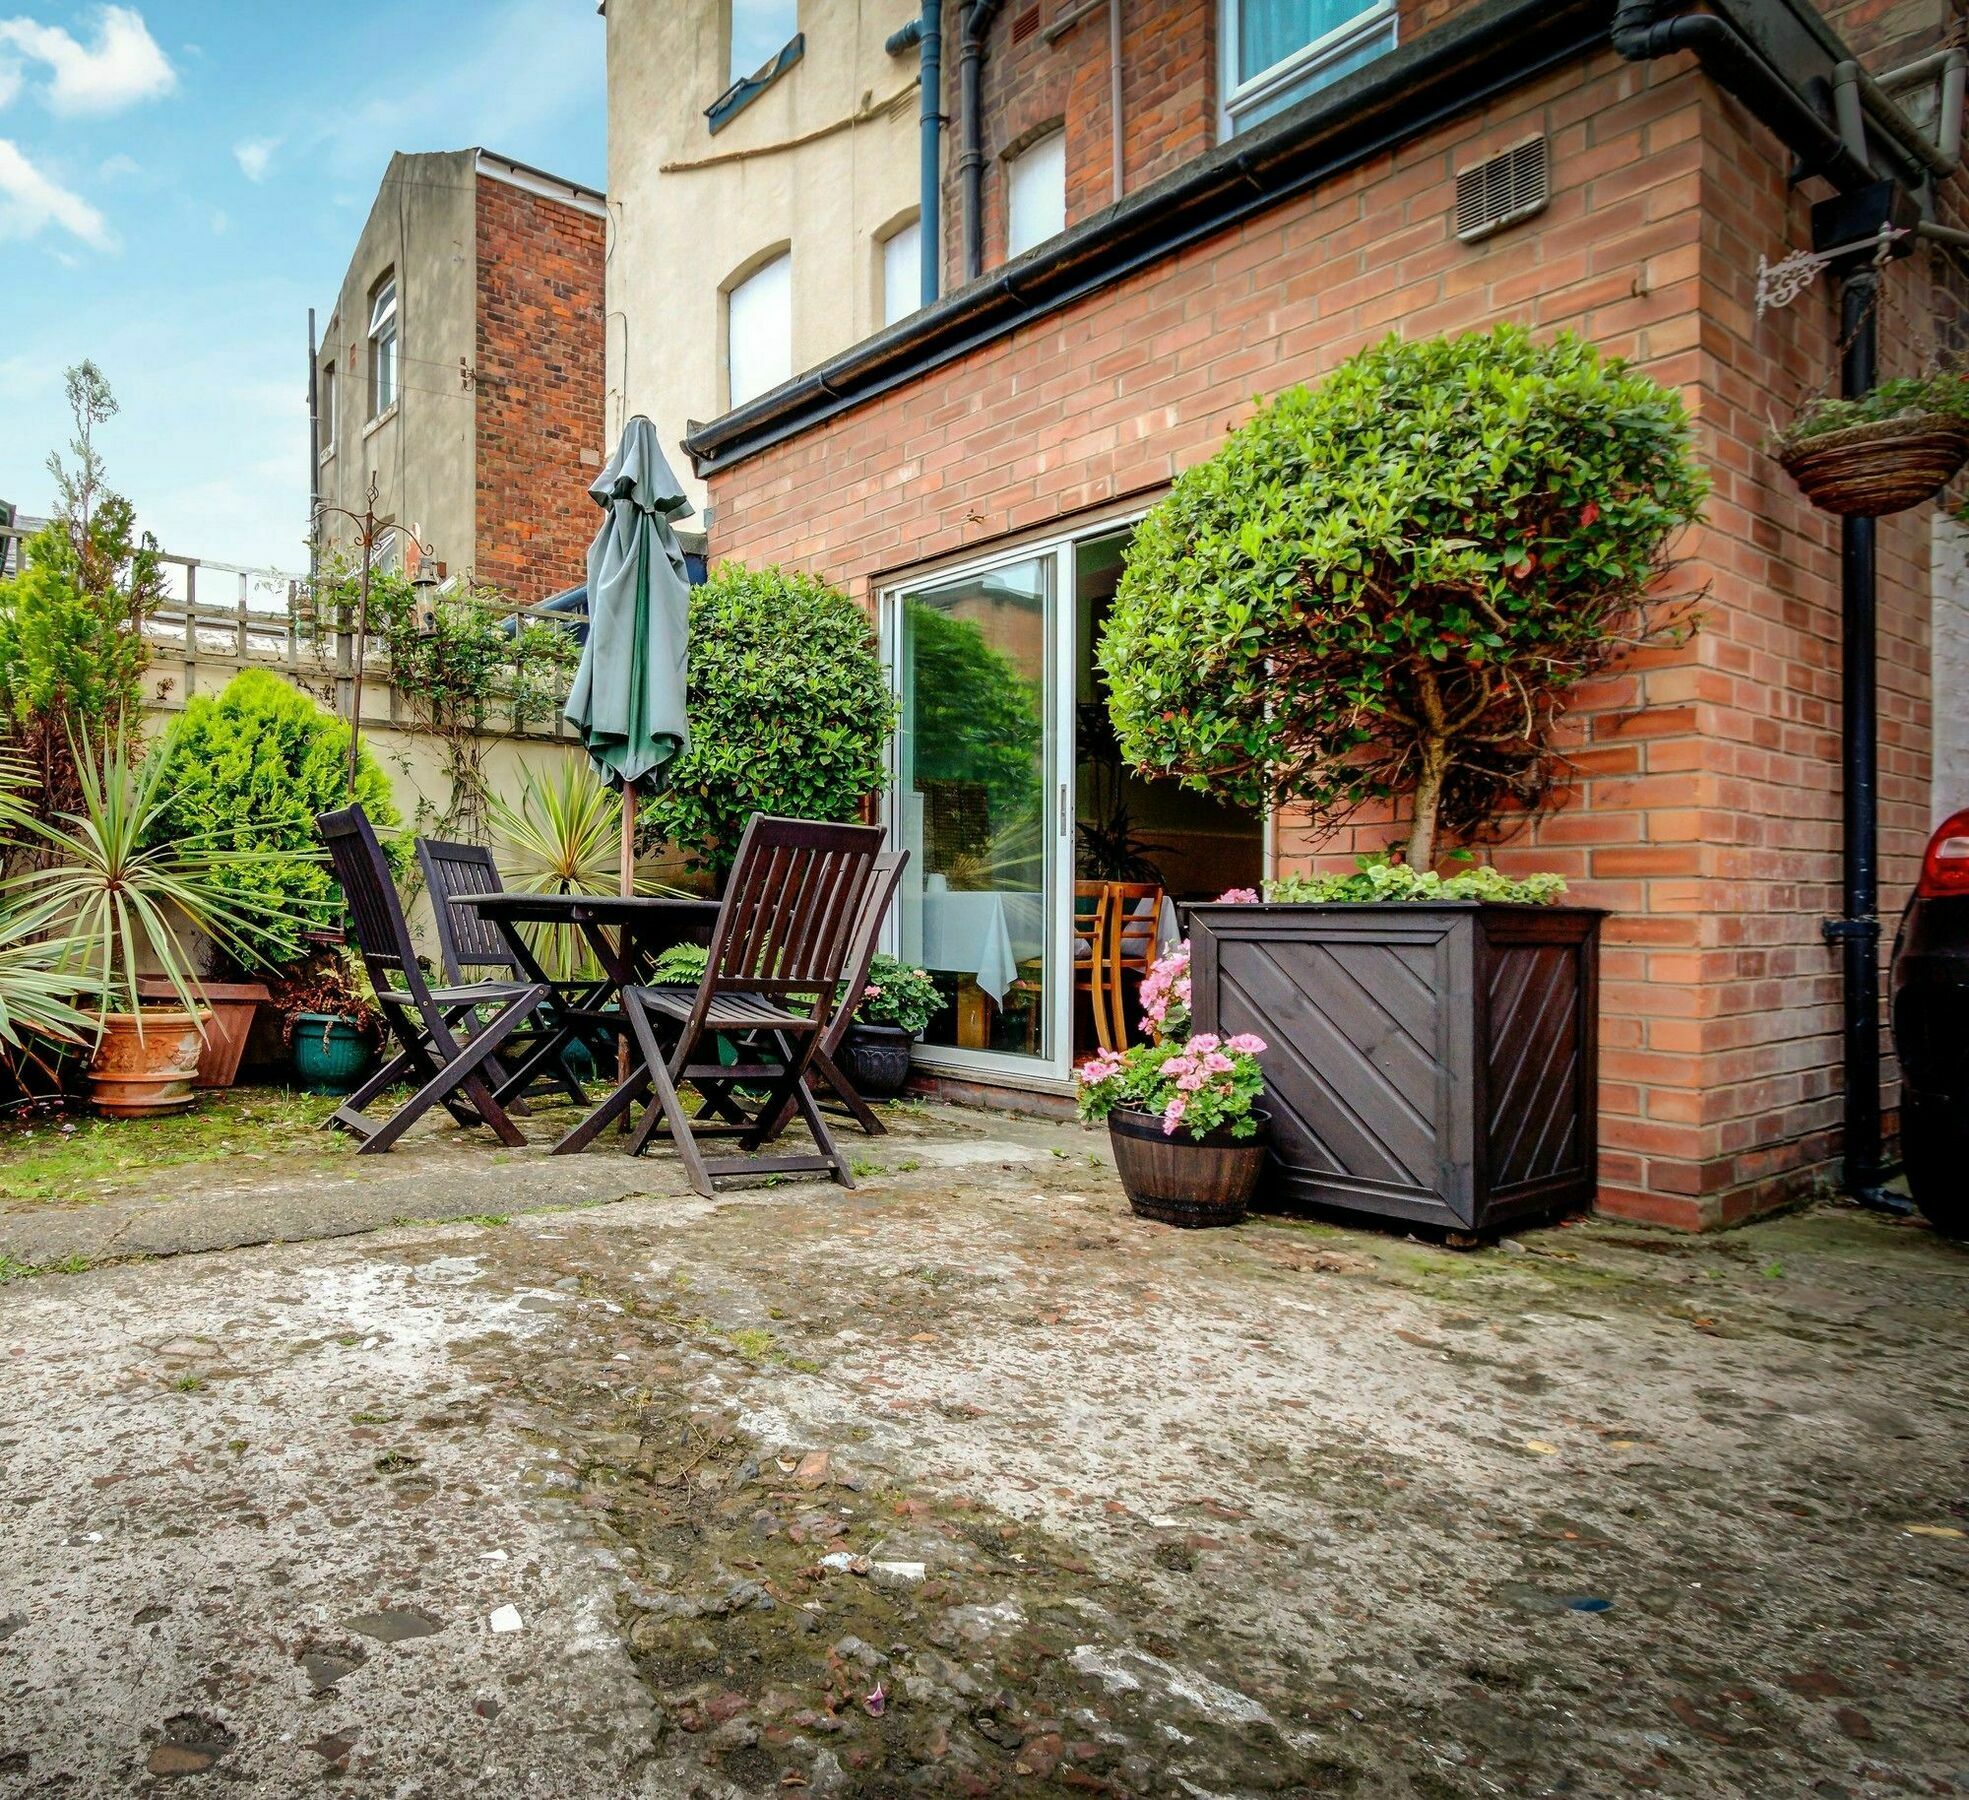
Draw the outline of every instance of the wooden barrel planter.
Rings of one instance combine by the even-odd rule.
[[[1597,1177],[1597,950],[1601,912],[1569,906],[1392,902],[1383,904],[1203,905],[1188,909],[1195,1029],[1225,1035],[1253,1031],[1262,1038],[1271,1153],[1257,1201],[1284,1210],[1335,1209],[1464,1235],[1591,1204]]]
[[[1916,412],[1809,437],[1781,446],[1774,455],[1814,505],[1840,516],[1878,517],[1906,511],[1935,495],[1969,461],[1969,429],[1951,415]]]
[[[1243,1220],[1264,1168],[1267,1153],[1263,1136],[1235,1138],[1225,1129],[1197,1138],[1183,1131],[1165,1136],[1159,1115],[1122,1108],[1110,1113],[1107,1120],[1117,1172],[1132,1209],[1139,1217],[1187,1228],[1233,1225]]]

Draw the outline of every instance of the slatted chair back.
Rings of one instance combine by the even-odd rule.
[[[846,1000],[831,1017],[822,1047],[831,1058],[852,1023],[855,1008],[866,982],[879,938],[882,924],[908,861],[909,851],[884,852],[875,858],[872,874],[849,945],[842,978]]]
[[[317,828],[328,848],[334,872],[348,905],[357,945],[372,985],[380,993],[390,988],[404,988],[427,1022],[437,1018],[385,858],[372,826],[359,804],[318,816]]]
[[[503,893],[503,884],[491,852],[483,846],[422,838],[417,841],[417,856],[431,902],[446,980],[460,985],[494,971],[522,978],[525,973],[495,922],[474,908],[451,905],[456,896]]]
[[[1155,883],[1112,882],[1107,884],[1110,942],[1107,958],[1106,995],[1112,1022],[1113,1049],[1126,1049],[1129,1039],[1124,973],[1144,978],[1158,957],[1164,889]]]
[[[834,1009],[835,992],[882,845],[880,828],[753,815],[742,838],[713,935],[698,1004],[699,1017],[716,993],[739,992],[770,997],[813,994],[813,1016],[824,1023]]]

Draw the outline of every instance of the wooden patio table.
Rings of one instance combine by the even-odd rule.
[[[528,925],[572,926],[580,931],[603,971],[603,978],[589,986],[574,1009],[560,1009],[564,1024],[554,1046],[558,1049],[598,1022],[625,986],[646,984],[656,960],[665,950],[687,942],[707,943],[720,911],[718,901],[671,897],[525,893],[509,892],[456,895],[451,904],[471,908],[495,923],[530,979],[546,980],[522,929]],[[591,1127],[598,1115],[618,1116],[648,1080],[630,1034],[623,1032],[623,1041],[630,1045],[628,1065],[606,1102],[555,1146],[555,1153],[581,1148],[596,1133]],[[607,1022],[618,1031],[619,1009]]]

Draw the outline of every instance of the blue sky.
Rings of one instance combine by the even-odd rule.
[[[306,524],[306,308],[325,317],[390,153],[483,146],[596,187],[604,184],[604,27],[592,0],[345,0],[324,8],[277,0],[138,0],[131,5],[0,0],[0,496],[37,515],[50,507],[46,452],[69,436],[61,372],[85,356],[102,366],[123,408],[100,438],[113,478],[166,548],[223,562],[298,568]]]

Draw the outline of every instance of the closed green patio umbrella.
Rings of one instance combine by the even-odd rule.
[[[605,777],[623,789],[621,892],[632,892],[635,788],[689,749],[686,697],[689,585],[684,557],[670,522],[692,512],[659,445],[652,422],[639,415],[629,420],[616,453],[589,489],[605,516],[588,554],[588,634],[564,713]]]

